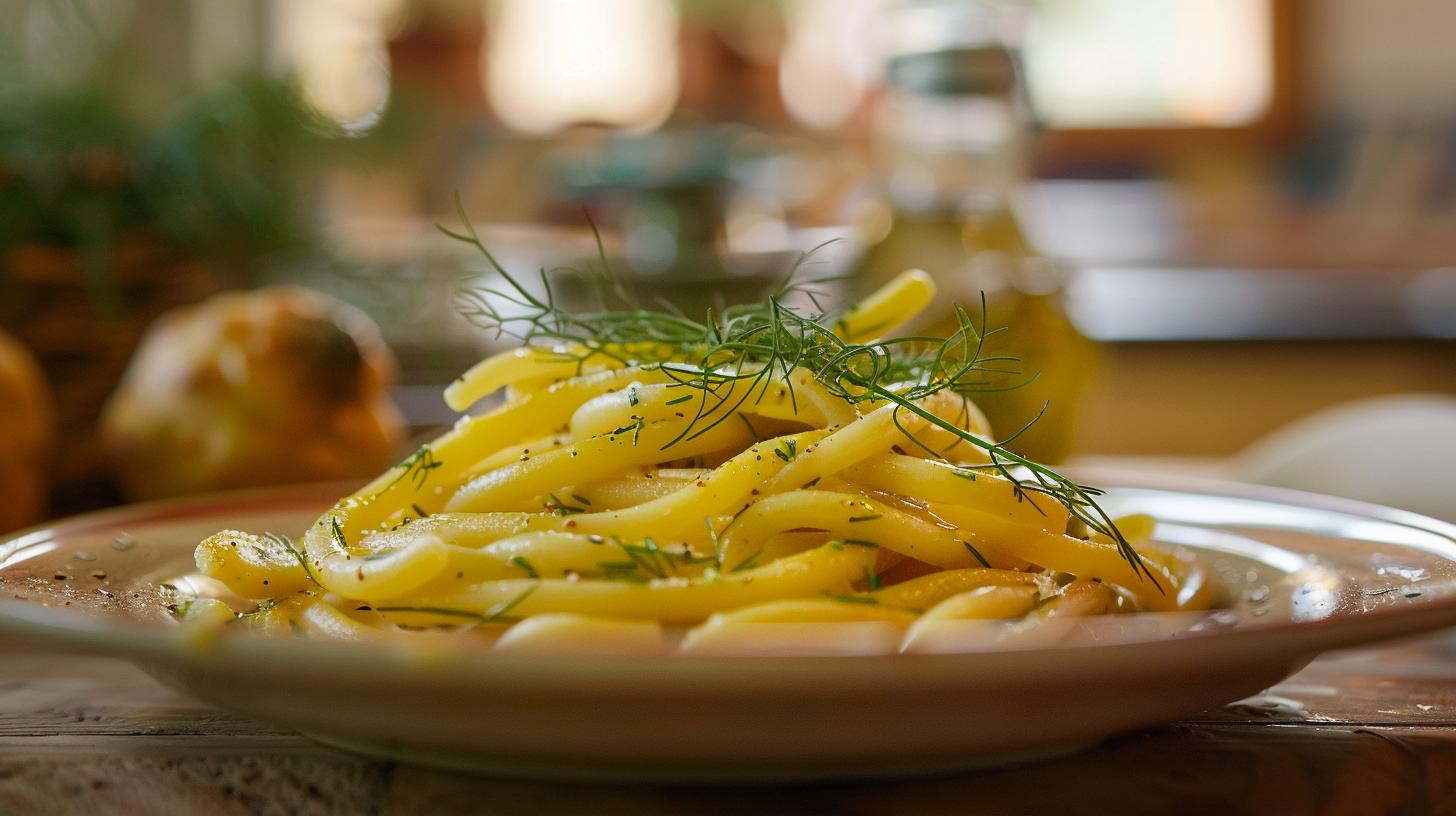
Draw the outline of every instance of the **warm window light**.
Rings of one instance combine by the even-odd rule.
[[[1060,127],[1155,126],[1229,126],[1245,124],[1260,116],[1270,102],[1273,78],[1271,17],[1273,0],[1066,0],[1036,5],[1024,50],[1032,98],[1048,124]]]
[[[843,125],[855,111],[865,90],[879,69],[878,59],[868,46],[867,27],[872,16],[889,4],[885,0],[797,0],[786,10],[788,38],[779,66],[779,85],[785,107],[796,120],[811,128],[827,129]]]
[[[277,58],[296,74],[305,100],[321,114],[339,123],[347,130],[361,133],[377,122],[389,98],[390,70],[386,45],[389,19],[400,10],[402,0],[290,0],[274,4]]]
[[[1268,103],[1272,92],[1271,39],[1269,0],[1219,0],[1217,4],[1205,1],[1191,4],[1178,20],[1179,30],[1177,38],[1182,45],[1171,62],[1169,84],[1179,89],[1172,101],[1172,107],[1178,118],[1199,124],[1240,125],[1257,117]]]
[[[1273,84],[1272,0],[1058,0],[1027,4],[1029,23],[1023,53],[1031,97],[1040,117],[1052,127],[1080,128],[1244,125],[1258,118],[1270,104]],[[884,22],[874,19],[895,4],[890,0],[786,0],[784,13],[788,37],[780,62],[779,86],[786,109],[800,123],[819,130],[842,126],[852,115],[869,84],[883,71],[883,56],[876,47]],[[930,26],[925,30],[915,29],[917,39],[959,38],[948,16],[934,13],[941,5],[954,11],[956,3],[928,4],[913,22]],[[966,7],[1007,5],[1011,0],[966,0]],[[901,24],[914,4],[901,4]]]
[[[510,127],[533,133],[547,133],[578,123],[599,123],[642,132],[657,127],[671,114],[679,93],[676,10],[670,0],[497,0],[485,9],[489,42],[485,49],[486,89],[497,116]]]

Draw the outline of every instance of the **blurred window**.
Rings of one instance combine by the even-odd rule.
[[[389,98],[390,67],[386,46],[390,21],[404,9],[403,0],[272,0],[271,61],[296,72],[305,99],[321,114],[356,132],[367,130],[377,122]]]
[[[1294,129],[1296,108],[1293,43],[1299,0],[982,0],[990,6],[1020,5],[1027,13],[1022,52],[1029,94],[1037,115],[1050,131],[1039,147],[1044,170],[1102,159],[1141,161],[1149,157],[1229,145],[1264,146],[1287,138]],[[780,87],[788,113],[800,124],[816,130],[833,130],[848,124],[884,69],[884,13],[899,3],[912,4],[917,0],[790,0],[785,7],[787,41],[779,68]]]
[[[1051,127],[1069,128],[1248,125],[1264,114],[1272,100],[1274,75],[1273,0],[1061,0],[1036,4],[1025,42],[1025,59],[1031,95],[1040,114]]]
[[[677,42],[679,20],[669,0],[499,0],[485,7],[490,35],[484,62],[488,94],[496,114],[509,126],[528,132],[547,133],[578,123],[596,123],[643,131],[657,127],[671,114],[679,93]]]
[[[874,18],[888,4],[883,0],[797,0],[784,10],[788,37],[780,60],[779,84],[785,107],[794,119],[812,128],[826,130],[841,126],[851,118],[864,93],[882,67],[870,43],[868,33]]]

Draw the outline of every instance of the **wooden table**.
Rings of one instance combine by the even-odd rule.
[[[1327,656],[1260,698],[1159,729],[1124,736],[1087,753],[1020,768],[900,782],[749,788],[642,787],[528,782],[455,775],[358,758],[255,721],[198,704],[159,685],[130,665],[110,660],[0,653],[0,815],[42,814],[374,814],[741,814],[767,812],[799,814],[1048,813],[1263,813],[1298,814],[1456,813],[1456,632],[1439,637]]]

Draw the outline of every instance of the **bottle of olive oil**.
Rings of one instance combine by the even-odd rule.
[[[1050,463],[1063,459],[1071,448],[1080,402],[1097,363],[1096,347],[1069,321],[1062,304],[1063,266],[1037,255],[1024,233],[1011,202],[1026,173],[1024,154],[1031,128],[1006,9],[1001,4],[942,0],[902,5],[888,19],[890,53],[886,91],[876,115],[875,140],[878,173],[874,201],[863,208],[861,231],[872,243],[859,268],[855,287],[863,294],[910,267],[922,268],[935,277],[943,295],[913,330],[942,336],[956,329],[954,306],[960,305],[979,321],[984,294],[986,327],[1006,327],[986,340],[983,356],[1016,356],[1020,361],[989,363],[984,392],[973,397],[986,413],[998,438],[1004,440],[1035,421],[1008,446],[1027,457]]]

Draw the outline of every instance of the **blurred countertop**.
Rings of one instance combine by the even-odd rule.
[[[1266,193],[1194,193],[1166,181],[1041,180],[1028,186],[1021,207],[1032,242],[1049,255],[1067,260],[1079,271],[1068,290],[1068,309],[1088,335],[1108,342],[1286,340],[1359,338],[1456,339],[1456,218],[1442,213],[1407,215],[1351,212],[1295,204]]]

